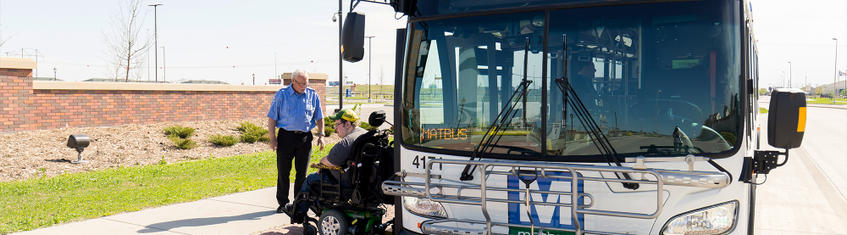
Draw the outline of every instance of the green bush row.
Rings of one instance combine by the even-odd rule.
[[[252,143],[269,141],[268,130],[252,123],[246,121],[240,123],[236,129],[241,133],[240,137],[220,135],[213,135],[209,137],[209,142],[217,146],[225,147],[234,145],[240,142]],[[179,125],[174,125],[163,129],[164,134],[171,140],[176,148],[181,149],[191,149],[197,146],[196,142],[190,139],[196,129]]]

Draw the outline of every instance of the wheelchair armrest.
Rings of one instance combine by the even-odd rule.
[[[314,168],[321,170],[328,170],[343,171],[342,167],[338,166],[333,167],[318,163],[319,164],[312,164],[311,167]]]

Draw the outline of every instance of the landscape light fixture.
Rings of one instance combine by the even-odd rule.
[[[82,134],[73,134],[68,137],[67,147],[71,148],[75,148],[78,153],[78,159],[70,162],[74,164],[87,163],[88,161],[82,159],[81,153],[82,153],[85,147],[89,146],[90,142],[90,140],[89,136]]]

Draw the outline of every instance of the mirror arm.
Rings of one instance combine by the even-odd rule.
[[[780,167],[786,164],[788,160],[789,154],[789,149],[785,149],[785,152],[779,153],[779,155],[784,155],[785,157],[784,161],[783,162],[776,165],[776,167]]]

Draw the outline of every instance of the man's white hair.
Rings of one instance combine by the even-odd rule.
[[[306,80],[308,83],[309,77],[309,76],[307,72],[301,69],[296,69],[292,74],[291,80],[292,78],[292,80],[297,77],[299,76],[303,76]]]

